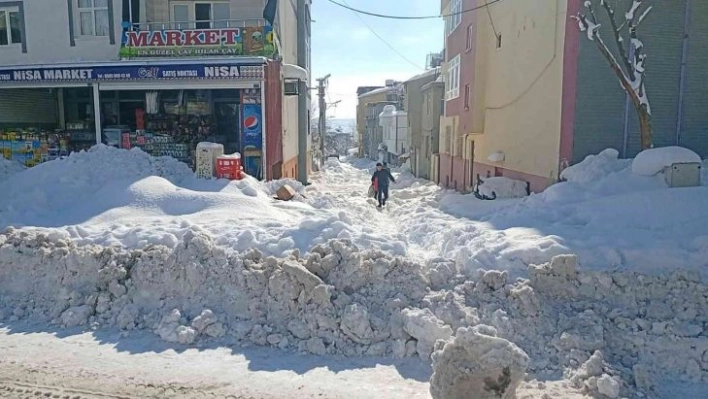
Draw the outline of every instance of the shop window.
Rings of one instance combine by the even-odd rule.
[[[19,7],[0,7],[0,46],[5,46],[15,44],[21,44],[23,41],[22,33],[23,19]]]
[[[230,3],[226,1],[212,2],[183,2],[172,2],[171,16],[172,14],[172,21],[177,29],[188,29],[192,28],[201,29],[217,29],[230,27]]]
[[[92,36],[105,37],[109,36],[109,19],[108,0],[78,0],[79,32],[81,36]]]

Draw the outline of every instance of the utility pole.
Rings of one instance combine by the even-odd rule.
[[[326,131],[326,114],[327,106],[325,96],[325,91],[328,79],[332,75],[328,74],[325,77],[316,79],[318,83],[319,113],[319,129],[318,127],[319,134],[321,159],[320,160],[320,166],[323,166],[325,157],[324,150],[324,139]]]
[[[309,40],[310,21],[307,17],[307,4],[306,0],[297,0],[297,64],[308,71],[308,81],[299,80],[298,85],[298,151],[297,174],[299,182],[304,185],[308,185],[308,149],[310,118],[309,108],[310,104],[309,79],[310,75],[309,64],[309,50],[307,44]]]

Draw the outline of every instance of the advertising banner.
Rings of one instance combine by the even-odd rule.
[[[262,108],[260,104],[243,104],[242,129],[242,151],[253,150],[262,150],[263,131],[262,128]]]
[[[123,32],[120,53],[120,58],[131,59],[145,57],[190,57],[217,56],[238,56],[242,55],[271,57],[276,54],[272,26],[253,26],[251,27],[243,27],[215,29],[194,29],[138,31],[134,30]]]
[[[226,64],[198,64],[138,66],[132,65],[120,65],[84,67],[43,68],[0,69],[0,84],[5,83],[77,82],[137,80],[203,79],[261,79],[263,75],[263,65],[238,65]]]

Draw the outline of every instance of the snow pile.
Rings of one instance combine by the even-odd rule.
[[[670,166],[675,163],[701,163],[702,161],[698,154],[686,148],[674,146],[669,147],[653,148],[640,152],[634,159],[632,163],[632,172],[638,175],[648,176],[652,176],[662,172],[666,166]]]
[[[708,181],[703,180],[703,186],[683,189],[669,189],[662,175],[642,176],[631,173],[631,160],[619,160],[615,150],[607,150],[563,171],[566,182],[554,184],[543,192],[519,199],[481,201],[470,195],[447,192],[430,183],[393,185],[387,216],[394,220],[400,233],[405,234],[409,252],[419,247],[430,258],[440,256],[455,259],[467,276],[479,268],[507,269],[514,277],[525,276],[527,265],[547,262],[555,255],[574,253],[582,257],[585,270],[640,270],[645,273],[665,273],[667,265],[680,265],[682,269],[705,272],[705,260],[708,253],[708,235],[703,220],[708,219],[708,208],[704,206],[708,193]],[[398,180],[405,181],[410,179],[396,176]]]
[[[496,330],[491,326],[479,325],[472,328],[458,328],[455,338],[449,341],[439,341],[438,348],[432,356],[434,373],[431,378],[430,390],[433,399],[460,399],[469,398],[472,392],[477,399],[516,399],[516,389],[524,378],[529,359],[527,355],[514,344],[504,339],[496,337]]]
[[[485,345],[479,345],[479,355],[461,352],[456,347],[472,338],[488,342],[488,337],[471,336],[466,328],[485,324],[497,330],[496,336],[516,344],[529,356],[529,372],[544,378],[577,376],[578,385],[598,392],[613,393],[618,382],[622,396],[633,397],[635,391],[652,392],[661,381],[674,378],[697,382],[707,377],[708,359],[708,289],[696,274],[680,271],[668,276],[650,276],[629,272],[579,272],[575,256],[558,256],[551,263],[529,267],[529,278],[510,282],[508,272],[481,269],[473,280],[461,277],[456,263],[442,260],[424,266],[374,250],[360,250],[346,240],[335,240],[314,248],[308,257],[266,258],[256,250],[240,254],[217,246],[210,234],[192,230],[173,251],[160,245],[133,251],[78,245],[59,235],[45,235],[14,229],[0,236],[0,320],[7,322],[27,318],[68,326],[113,327],[150,330],[166,341],[189,344],[212,338],[239,345],[265,345],[317,354],[341,354],[349,356],[418,356],[428,361],[438,339],[452,342],[448,350],[439,346],[438,365],[464,364],[483,355]],[[599,350],[607,363],[600,374],[577,371]],[[494,344],[518,354],[502,341],[492,340]],[[496,363],[485,357],[481,371]],[[492,335],[490,328],[478,327],[479,334]],[[515,355],[514,371],[524,363]],[[636,388],[621,381],[636,381]]]
[[[6,180],[10,177],[26,169],[26,167],[18,162],[5,159],[4,157],[0,156],[0,183]]]
[[[583,184],[592,183],[606,178],[610,175],[626,169],[631,162],[630,160],[620,160],[618,151],[609,147],[596,155],[589,155],[582,161],[563,170],[560,176],[563,180],[574,183]]]
[[[217,245],[241,251],[257,248],[266,255],[285,256],[296,250],[303,252],[332,238],[351,238],[362,245],[381,235],[375,232],[363,234],[352,225],[352,220],[333,205],[321,210],[303,202],[304,196],[298,196],[298,200],[285,203],[272,199],[276,190],[284,184],[289,184],[301,194],[305,192],[303,185],[289,179],[263,183],[249,176],[239,181],[197,179],[187,165],[169,157],[152,157],[138,149],[125,150],[104,146],[97,146],[88,151],[73,154],[65,159],[48,162],[13,175],[4,182],[10,189],[0,199],[0,228],[11,226],[42,233],[70,238],[80,245],[118,246],[128,248],[146,248],[152,245],[163,245],[174,249],[191,230],[203,230],[213,236]],[[375,243],[378,247],[400,254],[405,253],[405,247],[398,241],[381,238]]]
[[[520,198],[528,195],[526,182],[512,179],[505,177],[491,177],[489,178],[483,179],[483,183],[478,186],[479,194],[488,198]]]

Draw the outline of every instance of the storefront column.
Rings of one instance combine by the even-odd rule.
[[[267,141],[266,143],[267,130],[265,113],[267,112],[266,101],[266,94],[265,79],[263,79],[260,84],[261,104],[261,115],[260,115],[262,135],[262,177],[263,181],[267,181],[272,177],[270,171],[267,166]]]
[[[64,98],[64,90],[63,88],[59,88],[58,90],[57,88],[57,93],[59,125],[61,129],[66,129],[65,107]]]
[[[94,83],[92,87],[93,87],[93,94],[94,116],[96,133],[96,144],[100,144],[102,141],[102,118],[100,96],[100,89],[98,83]]]

